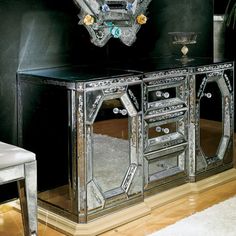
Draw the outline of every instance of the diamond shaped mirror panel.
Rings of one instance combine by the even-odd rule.
[[[116,38],[121,40],[125,45],[130,46],[134,43],[136,39],[136,35],[139,30],[141,26],[147,22],[146,11],[151,0],[89,0],[73,0],[80,9],[79,18],[80,19],[79,24],[84,25],[88,31],[91,37],[91,42],[97,46],[102,47],[107,43],[110,38]]]

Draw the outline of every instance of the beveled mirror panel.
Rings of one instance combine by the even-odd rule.
[[[87,112],[87,189],[87,194],[88,210],[94,213],[109,206],[113,207],[121,202],[127,201],[131,197],[142,193],[142,173],[141,169],[142,163],[139,151],[141,147],[140,139],[141,131],[141,119],[139,109],[141,109],[140,101],[141,91],[140,85],[131,87],[123,86],[91,91],[86,94],[86,99],[88,104],[86,108]]]
[[[232,82],[233,77],[232,70],[222,70],[220,71],[198,75],[196,76],[197,91],[197,96],[196,113],[199,118],[197,124],[198,128],[196,133],[197,137],[197,159],[196,163],[197,167],[197,171],[203,171],[207,168],[213,168],[220,165],[232,162],[232,157],[228,160],[227,154],[232,147],[232,142],[231,138],[233,130],[233,80]]]
[[[103,101],[101,108],[100,108],[95,121],[93,125],[93,134],[92,138],[93,142],[93,148],[92,152],[93,158],[93,178],[101,189],[102,193],[106,194],[107,191],[114,189],[120,188],[122,181],[130,163],[129,158],[129,151],[128,128],[128,116],[127,111],[119,99],[113,99],[111,100]]]
[[[222,127],[223,129],[222,118],[222,105],[221,94],[219,86],[218,86],[216,81],[214,81],[206,84],[204,91],[204,96],[201,98],[200,105],[201,110],[200,111],[201,116],[200,123],[200,145],[202,150],[206,157],[206,158],[215,157],[220,143],[223,132]],[[206,109],[207,107],[210,108],[214,108],[213,111],[210,109]],[[206,114],[202,113],[204,108],[204,111]]]

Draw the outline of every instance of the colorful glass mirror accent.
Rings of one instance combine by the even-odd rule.
[[[88,31],[91,37],[91,42],[97,46],[102,47],[107,43],[110,38],[116,38],[121,40],[125,45],[130,46],[134,43],[136,39],[136,35],[139,30],[141,26],[147,22],[146,9],[147,11],[148,6],[152,0],[90,0],[73,0],[80,9],[79,18],[80,19],[79,24],[84,25]]]

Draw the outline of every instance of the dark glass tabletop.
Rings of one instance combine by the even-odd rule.
[[[80,82],[92,81],[101,79],[105,79],[138,75],[143,73],[181,68],[186,68],[207,65],[215,63],[212,58],[194,58],[194,60],[184,64],[179,60],[173,57],[163,57],[157,58],[142,59],[134,61],[126,62],[125,64],[121,62],[120,63],[108,64],[96,65],[92,66],[84,65],[76,66],[78,65],[71,65],[59,67],[30,70],[18,71],[18,74],[29,76],[44,77],[48,79],[52,78],[57,80],[61,80],[71,82]]]

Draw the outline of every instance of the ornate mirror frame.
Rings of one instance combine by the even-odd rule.
[[[134,43],[136,39],[136,35],[142,25],[146,23],[147,19],[146,15],[146,11],[148,6],[152,0],[73,0],[80,9],[79,18],[80,19],[79,24],[84,25],[88,31],[91,37],[91,42],[97,46],[102,47],[107,43],[110,38],[117,38],[121,40],[125,45],[130,46]]]

